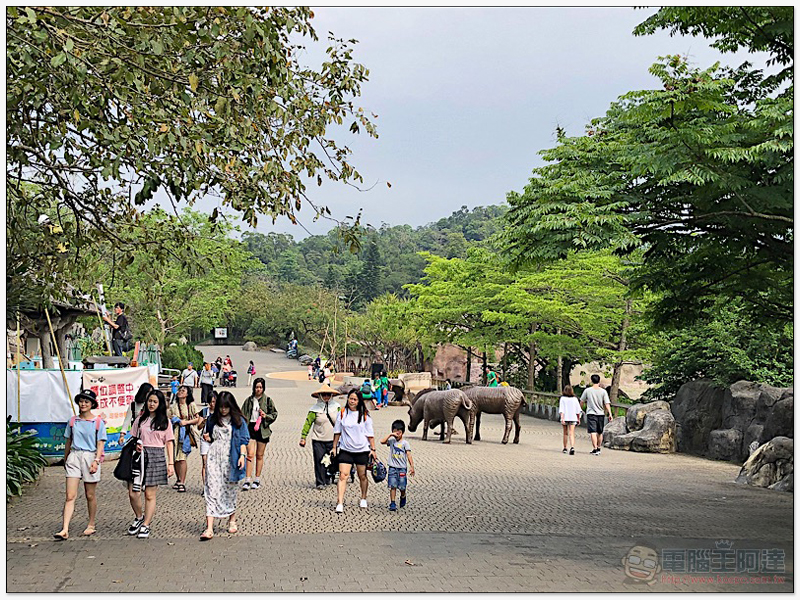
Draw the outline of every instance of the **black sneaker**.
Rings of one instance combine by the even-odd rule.
[[[562,453],[567,454],[568,451],[567,448],[564,448],[562,451]]]
[[[144,539],[145,539],[149,538],[150,532],[151,531],[150,527],[142,525],[137,535],[137,538]]]
[[[573,446],[569,451],[569,455],[573,455],[575,454],[575,450]]]
[[[595,448],[589,453],[592,455],[598,455],[599,453],[599,449]]]
[[[127,535],[134,535],[138,534],[143,525],[144,515],[140,518],[135,518],[129,527],[127,531]]]
[[[255,490],[259,488],[260,486],[260,484],[259,480],[254,480],[251,484],[250,488],[251,490]]]

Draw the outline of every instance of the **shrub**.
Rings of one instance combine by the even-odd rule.
[[[166,346],[162,352],[162,368],[178,369],[182,371],[186,366],[188,362],[192,362],[197,370],[201,370],[204,360],[202,352],[196,350],[193,346],[178,344],[177,346]]]
[[[18,496],[22,494],[24,485],[37,480],[43,467],[47,464],[45,459],[38,450],[38,443],[35,437],[35,433],[31,431],[19,432],[20,424],[7,422],[7,501],[13,496]]]

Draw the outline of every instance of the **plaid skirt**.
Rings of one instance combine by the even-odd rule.
[[[167,466],[164,448],[160,447],[149,447],[145,446],[144,450],[146,457],[146,461],[144,485],[148,487],[163,485],[167,485],[168,481],[167,472]]]

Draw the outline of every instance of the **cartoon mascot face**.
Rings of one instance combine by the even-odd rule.
[[[626,576],[635,581],[652,584],[657,574],[662,571],[657,552],[649,547],[637,545],[631,548],[622,560],[622,563]]]

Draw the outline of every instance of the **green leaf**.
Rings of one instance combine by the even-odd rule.
[[[64,52],[60,52],[53,57],[50,61],[51,66],[58,67],[63,64],[67,60],[67,56]]]

